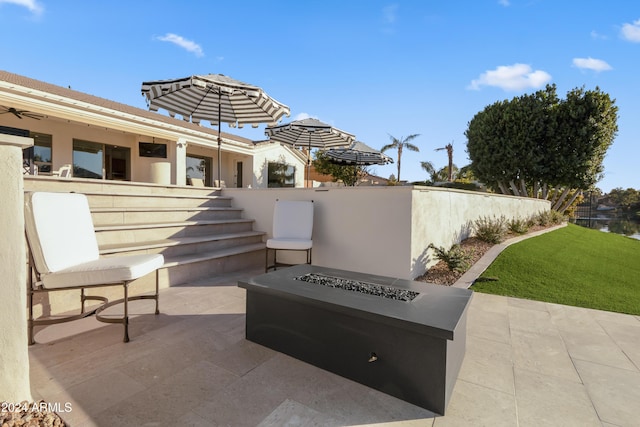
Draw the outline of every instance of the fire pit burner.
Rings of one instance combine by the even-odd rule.
[[[330,287],[382,297],[395,300],[410,302],[420,294],[417,292],[369,283],[321,274],[308,273],[302,276],[296,277],[293,279]]]

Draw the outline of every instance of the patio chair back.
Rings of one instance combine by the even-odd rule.
[[[84,194],[36,192],[28,195],[25,210],[25,226],[36,269],[41,274],[53,273],[75,265],[99,259],[99,250],[87,198]]]
[[[277,201],[274,208],[273,227],[273,239],[292,239],[311,240],[312,236],[313,222],[313,202],[309,201]]]

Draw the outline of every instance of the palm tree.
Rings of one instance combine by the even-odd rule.
[[[403,149],[407,149],[415,152],[419,152],[419,148],[409,142],[414,139],[421,134],[412,134],[405,138],[398,139],[389,134],[392,144],[388,144],[381,148],[381,152],[394,148],[398,150],[397,163],[398,174],[397,175],[397,181],[400,182],[401,158]]]
[[[435,167],[433,163],[429,161],[421,161],[420,163],[423,170],[425,170],[429,175],[429,179],[433,184],[437,179],[437,173]]]
[[[453,182],[453,180],[457,179],[459,170],[455,164],[452,164],[451,170],[448,165],[440,169],[436,172],[437,180],[440,181],[446,181]]]
[[[444,147],[438,148],[434,151],[437,151],[446,150],[448,155],[448,172],[449,174],[448,179],[451,183],[453,180],[453,147],[451,142],[450,144],[448,144]]]

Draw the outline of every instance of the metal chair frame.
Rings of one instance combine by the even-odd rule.
[[[128,295],[128,286],[133,281],[125,281],[113,283],[81,286],[73,286],[49,289],[45,288],[40,279],[40,275],[35,268],[30,246],[29,247],[28,301],[28,344],[31,345],[35,344],[35,340],[34,327],[63,323],[81,319],[95,314],[97,320],[104,323],[122,323],[124,328],[124,335],[123,342],[130,342],[128,331],[129,319],[129,310],[128,305],[129,301],[147,299],[151,299],[155,300],[155,315],[159,315],[159,269],[155,270],[156,278],[155,294],[151,295],[141,295],[130,297]],[[34,319],[33,313],[34,301],[34,295],[41,293],[45,293],[68,290],[76,290],[80,289],[81,311],[79,314],[55,318],[42,318]],[[99,296],[85,295],[85,289],[108,287],[123,286],[123,298],[116,300],[110,302],[105,296]],[[118,318],[104,317],[99,313],[108,308],[121,303],[124,303],[124,313],[122,317]],[[103,302],[99,306],[88,311],[85,311],[85,301],[94,300]]]

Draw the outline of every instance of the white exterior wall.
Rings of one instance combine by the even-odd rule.
[[[27,279],[26,270],[26,251],[24,235],[24,185],[22,173],[22,150],[34,144],[32,139],[0,134],[0,186],[2,190],[2,203],[0,203],[0,235],[2,239],[0,246],[0,296],[2,303],[0,315],[0,401],[17,403],[23,400],[31,400],[29,377],[29,360],[27,346],[27,294],[25,284]]]
[[[403,186],[399,187],[359,187],[304,189],[226,189],[223,194],[233,197],[235,206],[244,208],[244,217],[255,219],[254,229],[266,232],[271,237],[274,204],[276,199],[287,200],[314,200],[313,264],[323,266],[407,279],[412,279],[422,274],[437,261],[427,249],[430,243],[447,248],[469,236],[473,221],[483,216],[527,217],[549,208],[548,201],[440,188]],[[297,262],[302,262],[298,256]]]
[[[121,131],[99,126],[58,119],[28,120],[21,120],[9,115],[3,115],[0,125],[24,129],[34,132],[52,135],[52,170],[56,170],[66,164],[73,164],[73,139],[79,139],[104,144],[130,148],[130,181],[135,182],[157,183],[164,185],[185,185],[186,178],[185,154],[188,153],[212,158],[212,183],[217,177],[217,145],[213,139],[209,141],[212,145],[206,146],[201,143],[195,143],[193,138],[186,134],[173,140],[125,131]],[[245,146],[222,141],[222,178],[228,187],[237,186],[236,168],[239,161],[243,162],[243,186],[266,188],[267,162],[278,161],[296,166],[296,186],[304,187],[304,164],[290,151],[277,144],[272,144],[255,147],[249,144]],[[167,144],[167,158],[140,157],[138,141]],[[259,159],[251,159],[255,150]]]
[[[252,175],[249,181],[245,181],[245,188],[249,183],[252,188],[267,188],[268,178],[268,163],[273,162],[284,163],[290,165],[295,166],[295,187],[304,187],[305,165],[307,164],[290,151],[279,144],[273,143],[256,147],[253,156],[253,164],[251,165]]]
[[[474,220],[483,217],[499,217],[503,215],[508,219],[516,218],[525,219],[542,211],[550,210],[550,202],[536,199],[432,187],[415,187],[412,200],[411,264],[411,273],[413,278],[419,276],[437,261],[426,249],[429,244],[448,248],[472,235]]]

